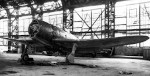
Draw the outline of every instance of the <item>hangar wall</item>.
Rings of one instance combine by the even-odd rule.
[[[121,6],[116,4],[115,11],[115,17],[116,15],[115,22],[115,37],[121,36],[140,35],[146,35],[150,37],[150,12],[149,10],[150,6],[150,2],[144,2],[146,3],[142,3],[130,4]],[[105,17],[104,10],[104,5],[98,5],[100,6],[96,6],[88,7],[78,8],[74,10],[74,21],[73,28],[69,27],[66,29],[77,35],[80,39],[99,38],[104,38],[104,37],[103,33],[105,32],[104,29],[104,21]],[[63,26],[63,13],[62,11],[58,11],[56,12],[45,12],[43,15],[43,20],[50,23],[62,28]],[[23,16],[18,18],[18,23],[17,25],[17,20],[12,20],[13,22],[12,29],[15,29],[15,26],[18,25],[19,35],[28,35],[27,28],[29,24],[32,20],[32,16],[28,15],[30,16]],[[1,9],[0,16],[1,16],[0,23],[0,36],[7,36],[8,34],[8,19],[3,18],[3,16],[6,16],[6,12],[4,12],[4,9]],[[19,9],[19,14],[26,14],[31,12],[29,7],[23,7]],[[128,46],[145,47],[149,47],[150,40],[140,44],[130,45]],[[8,43],[6,40],[0,39],[0,44],[1,46],[8,45]],[[48,3],[44,5],[44,9],[46,10],[51,8],[53,7],[48,5],[51,3]],[[92,26],[92,32],[91,31],[87,25]],[[92,33],[93,31],[95,33]],[[94,22],[94,26],[93,24]],[[121,2],[120,3],[121,5]]]

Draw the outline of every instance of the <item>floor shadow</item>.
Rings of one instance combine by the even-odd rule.
[[[12,60],[6,59],[2,57],[0,57],[0,71],[1,71],[7,68],[8,67],[12,67],[10,66],[15,67],[19,67],[20,66],[17,62],[16,60]]]

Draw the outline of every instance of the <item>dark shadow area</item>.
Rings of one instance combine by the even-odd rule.
[[[142,56],[125,56],[121,55],[118,55],[110,57],[112,58],[116,58],[129,59],[135,59],[144,60]]]
[[[1,71],[8,67],[17,67],[22,66],[18,64],[16,60],[11,60],[7,59],[1,55],[0,56],[0,71]],[[6,72],[5,71],[5,73],[6,73]]]
[[[1,70],[0,75],[5,75],[18,73],[19,72],[13,71],[2,71]]]
[[[6,69],[4,68],[8,65],[5,64],[6,62],[0,53],[0,70]]]
[[[4,60],[1,60],[0,58],[0,70],[6,69],[5,68],[6,66]]]
[[[48,71],[45,71],[47,72],[42,75],[55,75],[55,74]]]

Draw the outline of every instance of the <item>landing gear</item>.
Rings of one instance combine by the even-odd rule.
[[[19,60],[17,61],[23,65],[33,64],[34,62],[33,58],[29,58],[29,55],[27,54],[28,48],[29,47],[22,44],[22,53],[21,58],[17,59]]]
[[[114,55],[115,49],[113,46],[112,48],[104,49],[101,51],[102,56],[106,57],[110,57]]]
[[[66,62],[69,63],[74,63],[74,59],[75,53],[77,46],[77,44],[75,42],[73,45],[72,52],[67,56],[66,57]]]
[[[27,61],[29,58],[28,54],[23,54],[25,55],[21,55],[22,60]]]
[[[94,58],[98,57],[97,56],[97,52],[94,52],[90,55]]]

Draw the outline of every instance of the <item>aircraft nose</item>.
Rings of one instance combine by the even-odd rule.
[[[39,32],[40,26],[38,23],[31,23],[29,26],[28,32],[29,30],[29,34],[31,37],[35,37],[38,32]]]

